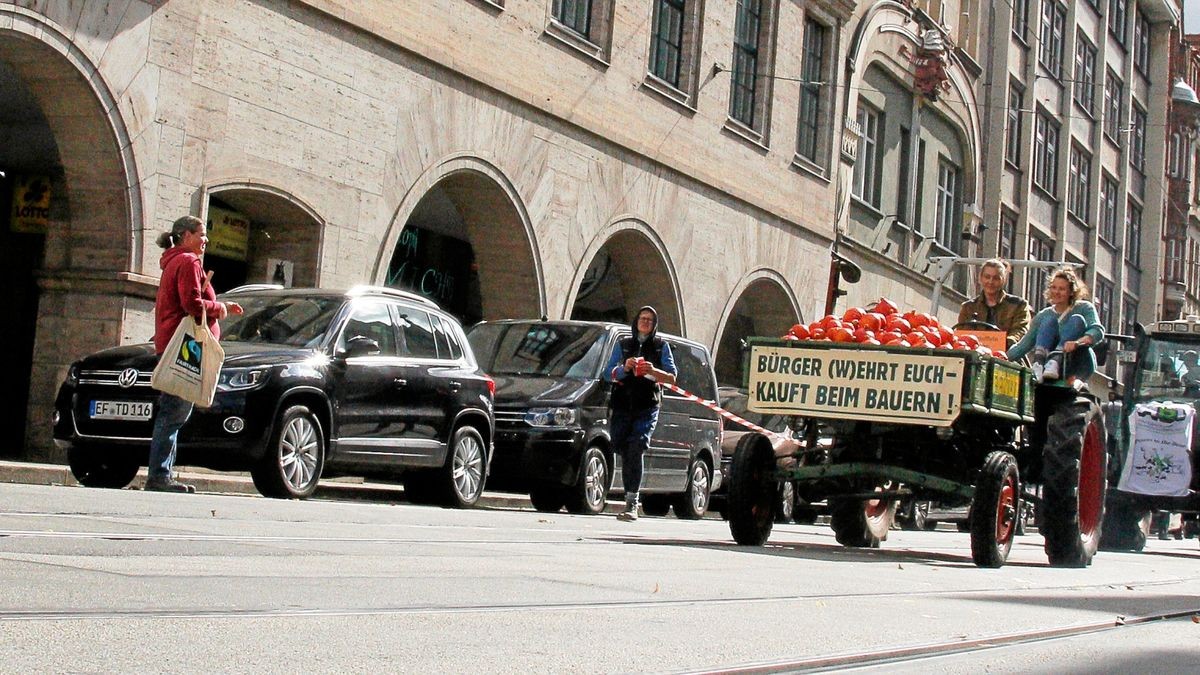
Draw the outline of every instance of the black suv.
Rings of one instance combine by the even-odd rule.
[[[418,502],[439,502],[462,507],[473,505],[482,492],[491,456],[494,383],[478,367],[459,323],[426,298],[392,289],[362,286],[346,292],[247,285],[221,297],[241,303],[246,313],[222,321],[222,345],[227,353],[214,402],[210,408],[197,408],[179,434],[178,463],[222,470],[249,470],[259,491],[268,497],[303,498],[312,494],[322,474],[402,475],[407,496]],[[115,488],[126,486],[146,463],[158,393],[149,386],[156,359],[152,343],[104,350],[73,363],[56,399],[55,441],[66,446],[73,475],[84,485]]]
[[[611,387],[602,372],[617,340],[630,334],[629,325],[576,321],[509,320],[477,324],[467,336],[484,370],[496,379],[496,455],[493,465],[493,487],[528,493],[536,510],[552,512],[565,506],[572,513],[594,514],[603,510],[609,489],[620,482],[619,460],[610,446],[608,407]],[[647,515],[665,515],[673,505],[679,518],[699,518],[706,512],[710,492],[720,485],[721,422],[716,413],[664,388],[658,424],[645,457],[641,502]],[[659,332],[672,349],[678,372],[677,385],[707,400],[716,399],[716,381],[708,351],[703,345]]]

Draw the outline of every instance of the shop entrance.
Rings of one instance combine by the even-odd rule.
[[[319,256],[324,225],[320,218],[306,206],[283,192],[262,186],[243,185],[210,188],[207,211],[207,226],[209,241],[205,256],[205,268],[214,272],[212,285],[218,293],[249,283],[274,283],[289,287],[307,287],[319,285]]]

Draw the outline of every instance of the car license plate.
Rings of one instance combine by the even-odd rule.
[[[153,404],[149,402],[96,400],[91,402],[90,415],[91,419],[120,420],[147,421],[151,419],[153,410]]]

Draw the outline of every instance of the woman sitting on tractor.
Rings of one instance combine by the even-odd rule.
[[[1104,338],[1105,328],[1100,324],[1095,306],[1087,300],[1089,291],[1083,281],[1079,279],[1072,268],[1065,266],[1052,271],[1045,297],[1049,305],[1034,316],[1029,332],[1008,351],[1009,360],[1018,360],[1032,351],[1035,379],[1040,382],[1064,377],[1069,384],[1076,379],[1086,382],[1095,371],[1097,366],[1095,355],[1090,347],[1100,343]],[[1072,354],[1064,369],[1064,354]],[[1080,347],[1089,347],[1077,352]]]

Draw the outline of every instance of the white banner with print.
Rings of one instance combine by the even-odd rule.
[[[1191,448],[1195,410],[1191,405],[1166,402],[1137,404],[1129,418],[1131,439],[1117,489],[1133,493],[1162,496],[1187,496],[1192,478]]]

